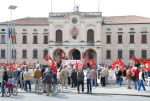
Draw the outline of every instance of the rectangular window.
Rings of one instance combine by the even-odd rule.
[[[23,31],[27,31],[27,29],[23,29]]]
[[[23,59],[27,59],[27,50],[23,50],[22,53],[22,57]]]
[[[48,30],[49,29],[44,29],[44,32],[47,32]]]
[[[5,50],[1,50],[1,58],[6,58],[5,55]]]
[[[111,31],[111,28],[107,28],[106,31]]]
[[[140,58],[146,59],[147,57],[147,50],[142,50],[142,55],[141,53],[142,57]]]
[[[146,44],[147,42],[147,35],[145,33],[143,36],[142,34],[141,42],[142,44]]]
[[[38,41],[37,36],[33,36],[33,44],[37,44],[37,42],[38,44],[37,39]]]
[[[118,50],[118,58],[122,59],[123,58],[122,55],[123,54],[122,50]]]
[[[38,57],[38,51],[37,50],[33,50],[33,59],[37,59]]]
[[[134,56],[134,50],[129,50],[129,59],[133,58],[132,57],[133,54]]]
[[[25,44],[27,44],[27,36],[25,35],[23,35],[22,39],[22,43]]]
[[[130,35],[130,44],[133,44],[134,42],[134,35]]]
[[[6,40],[5,35],[1,35],[1,44],[5,44]]]
[[[44,44],[48,44],[48,36],[46,34],[44,37]]]
[[[106,59],[111,59],[111,50],[107,50],[106,53]]]
[[[111,35],[107,35],[107,42],[105,43],[110,44],[111,42]]]
[[[43,53],[43,59],[47,54],[48,56],[48,50],[44,50]]]
[[[12,50],[12,59],[16,59],[16,54],[17,56],[16,51],[16,50]]]
[[[37,31],[37,29],[33,29],[33,31]]]
[[[122,42],[122,35],[118,35],[118,44],[121,44]]]
[[[118,28],[118,31],[123,31],[123,28]]]
[[[1,29],[1,31],[5,31],[5,29]]]
[[[135,29],[134,28],[130,28],[130,31],[134,31]]]

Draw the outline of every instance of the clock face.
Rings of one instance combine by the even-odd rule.
[[[73,19],[72,17],[72,23],[75,24],[79,21],[78,20],[75,16]]]

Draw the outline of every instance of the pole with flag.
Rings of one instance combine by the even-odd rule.
[[[9,58],[10,58],[9,62],[11,63],[11,58],[14,63],[13,55],[14,56],[14,38],[13,38],[15,35],[14,35],[15,31],[14,31],[14,24],[13,24],[13,20],[12,20],[12,10],[15,10],[17,8],[17,6],[11,5],[7,8],[10,9],[11,15],[10,16],[11,18],[10,18],[10,28],[9,28],[9,41],[10,41],[10,57]],[[11,46],[12,44],[13,46]],[[13,47],[13,50],[12,47]],[[13,37],[12,36],[13,36]],[[13,41],[13,42],[12,41]]]

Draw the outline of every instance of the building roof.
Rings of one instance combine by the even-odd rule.
[[[132,24],[145,23],[150,23],[150,18],[138,16],[110,16],[106,17],[103,17],[103,24]]]
[[[17,25],[45,25],[50,24],[48,22],[48,18],[46,17],[28,17],[24,18],[13,20],[13,23]],[[7,24],[11,22],[9,21],[5,21],[7,22],[0,22],[0,24]]]
[[[146,23],[150,23],[150,18],[138,16],[105,16],[107,17],[103,17],[103,24],[137,24]],[[48,17],[27,17],[25,18],[24,18],[13,20],[13,23],[17,25],[46,25],[50,24],[48,22]],[[0,22],[0,24],[7,24],[11,22],[9,21],[5,21],[7,22]]]

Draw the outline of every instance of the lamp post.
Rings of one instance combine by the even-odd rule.
[[[7,50],[7,55],[9,54],[8,58],[9,57],[9,59],[8,60],[10,64],[14,59],[11,62],[12,56],[14,56],[14,44],[12,43],[12,38],[10,37],[10,40],[9,41],[10,41],[10,45],[7,46],[10,46],[10,51],[8,47],[8,50]],[[12,30],[12,33],[11,34],[13,34],[13,31],[14,29],[12,29],[12,28],[14,28],[13,21],[12,21],[12,10],[15,10],[17,8],[17,6],[11,5],[7,8],[10,9],[10,26]],[[12,50],[12,46],[11,45],[13,45],[13,50]],[[7,42],[7,43],[9,43]],[[8,37],[7,37],[8,38]],[[8,51],[9,51],[9,52]],[[10,53],[10,54],[9,53]]]

